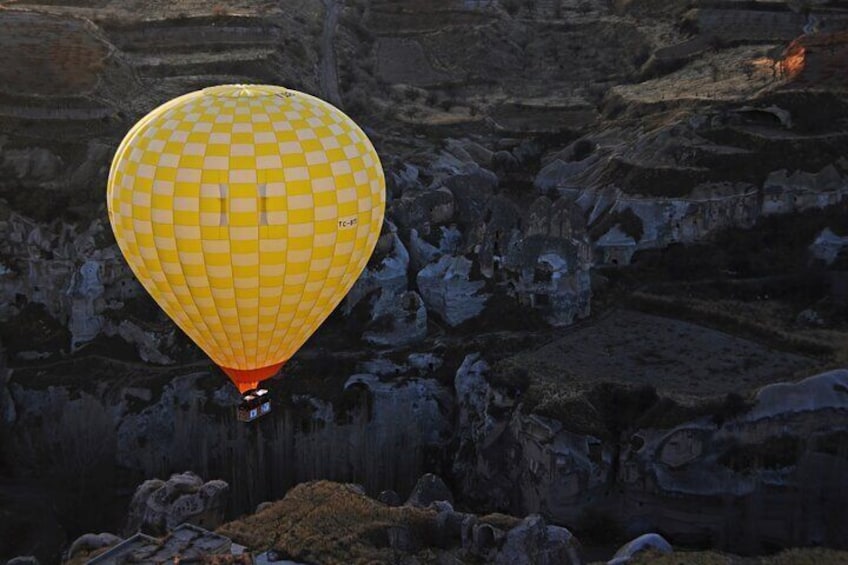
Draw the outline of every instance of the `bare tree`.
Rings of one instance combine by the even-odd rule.
[[[104,527],[103,520],[110,518],[103,510],[112,502],[115,473],[116,435],[115,424],[107,409],[96,397],[84,392],[72,400],[65,389],[58,389],[43,406],[40,421],[29,421],[25,426],[19,423],[13,431],[13,440],[5,448],[7,458],[15,463],[15,472],[40,477],[50,486],[64,522],[82,529]]]

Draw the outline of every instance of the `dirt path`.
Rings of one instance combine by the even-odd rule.
[[[326,11],[321,42],[321,57],[319,73],[321,91],[324,98],[337,107],[341,107],[341,98],[338,83],[338,78],[334,40],[340,13],[344,0],[323,0]]]

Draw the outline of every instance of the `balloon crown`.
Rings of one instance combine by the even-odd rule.
[[[201,91],[205,95],[209,95],[219,97],[245,97],[268,96],[278,95],[282,93],[288,94],[290,91],[278,86],[239,83],[233,84],[218,85],[205,88]]]

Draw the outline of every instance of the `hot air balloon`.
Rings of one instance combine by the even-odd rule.
[[[364,133],[350,118],[326,102],[302,92],[266,85],[221,85],[186,94],[160,106],[141,119],[123,139],[112,162],[107,189],[108,215],[120,249],[138,280],[173,321],[231,378],[241,393],[255,389],[260,381],[270,377],[295,353],[341,301],[365,267],[380,234],[385,208],[385,181],[378,154]]]

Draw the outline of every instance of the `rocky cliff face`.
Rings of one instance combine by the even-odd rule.
[[[224,481],[216,480],[205,482],[198,476],[190,472],[174,474],[166,481],[155,479],[148,480],[138,487],[132,499],[127,520],[126,531],[129,535],[141,531],[160,535],[173,530],[181,524],[188,523],[208,529],[213,529],[222,523],[226,509],[229,487]]]
[[[373,497],[387,489],[408,493],[423,470],[442,470],[458,493],[456,504],[484,511],[539,514],[577,530],[592,543],[596,536],[662,531],[682,543],[756,552],[772,546],[822,544],[839,547],[846,538],[842,482],[848,426],[848,373],[840,369],[798,382],[765,386],[748,404],[741,398],[686,406],[652,392],[605,385],[583,392],[574,390],[557,417],[531,409],[533,400],[522,384],[502,381],[479,353],[464,357],[448,387],[439,376],[444,360],[428,355],[412,355],[402,363],[384,360],[362,362],[349,377],[337,381],[342,395],[324,399],[292,390],[275,390],[274,413],[252,428],[233,421],[231,413],[236,400],[218,377],[202,372],[169,379],[157,394],[151,383],[104,387],[90,394],[65,385],[39,390],[13,382],[11,390],[17,411],[8,458],[22,466],[42,459],[46,466],[31,469],[48,479],[58,465],[86,492],[122,482],[104,471],[116,463],[136,476],[159,476],[177,467],[222,477],[230,484],[230,510],[238,514],[264,500],[280,497],[294,484],[318,478],[360,482]],[[190,477],[172,488],[155,481],[133,505],[131,524],[163,525],[173,515],[192,516],[192,499],[211,513],[199,498],[224,495]]]
[[[796,384],[782,383],[761,388],[751,403],[710,410],[710,415],[697,417],[697,408],[676,415],[682,422],[672,425],[668,418],[654,412],[655,420],[621,430],[598,428],[594,434],[585,432],[586,423],[578,414],[581,402],[601,422],[602,399],[590,394],[574,399],[569,415],[559,420],[523,412],[515,398],[487,383],[488,364],[477,356],[467,356],[455,379],[461,425],[460,444],[454,463],[455,476],[463,478],[462,493],[501,510],[540,512],[565,524],[580,524],[586,520],[586,510],[600,508],[630,533],[657,529],[687,542],[754,551],[772,544],[841,544],[845,536],[844,503],[840,501],[846,429],[846,371],[840,370],[811,377]],[[657,411],[659,406],[648,401],[646,409]],[[613,409],[626,410],[621,404]]]
[[[384,156],[393,199],[388,211],[400,246],[411,260],[388,267],[393,274],[368,272],[355,296],[362,297],[394,277],[370,311],[372,343],[413,342],[423,338],[428,319],[454,327],[480,316],[493,296],[535,309],[551,324],[567,325],[590,314],[590,267],[628,263],[635,251],[699,242],[729,227],[750,227],[762,216],[815,209],[842,202],[846,191],[845,133],[841,121],[846,84],[837,78],[848,15],[827,3],[805,17],[776,4],[757,12],[705,2],[689,13],[657,11],[649,1],[592,7],[565,2],[520,4],[442,2],[398,7],[386,2],[360,2],[344,6],[304,0],[284,11],[272,4],[223,4],[212,10],[192,4],[155,8],[150,18],[140,22],[127,1],[95,7],[82,3],[41,7],[19,3],[0,14],[5,23],[0,139],[0,211],[2,318],[11,321],[29,304],[44,309],[68,334],[62,348],[69,353],[99,338],[113,336],[132,345],[142,359],[163,365],[175,360],[169,328],[160,331],[126,316],[127,302],[141,291],[116,253],[104,215],[102,189],[112,150],[132,121],[162,101],[189,89],[222,82],[269,81],[332,96],[368,128]],[[53,351],[12,347],[11,356],[40,357]],[[730,36],[724,21],[736,22]]]
[[[386,488],[411,489],[423,469],[440,461],[451,436],[453,401],[448,389],[426,374],[441,361],[430,355],[412,355],[402,365],[386,361],[359,364],[360,371],[348,375],[313,364],[302,373],[325,380],[329,398],[318,396],[302,378],[295,379],[294,388],[275,391],[274,412],[257,426],[243,426],[232,417],[240,397],[220,375],[201,370],[187,374],[178,371],[152,372],[141,369],[128,382],[128,367],[109,363],[99,369],[124,375],[121,383],[102,380],[93,388],[66,384],[42,385],[36,374],[18,373],[19,381],[10,387],[16,414],[3,455],[15,472],[29,472],[49,484],[58,473],[74,482],[81,498],[62,499],[78,528],[96,527],[99,513],[85,510],[97,498],[93,493],[108,494],[108,489],[123,489],[126,478],[111,474],[115,465],[129,473],[126,477],[156,477],[178,468],[227,479],[232,512],[240,513],[264,500],[281,497],[293,484],[320,477],[359,482],[375,495]],[[155,483],[145,497],[134,503],[130,529],[143,522],[155,530],[179,504],[189,516],[192,500],[205,491],[187,479],[172,488]],[[383,382],[389,375],[400,380]]]
[[[371,495],[389,488],[405,494],[423,471],[439,471],[468,506],[532,513],[590,532],[615,523],[634,535],[655,527],[687,542],[758,551],[785,544],[842,543],[845,447],[844,374],[827,372],[795,386],[765,386],[845,365],[845,197],[848,187],[845,69],[848,17],[838,2],[818,2],[801,12],[791,3],[696,2],[689,10],[651,1],[611,2],[291,2],[159,3],[118,1],[10,4],[0,9],[0,274],[0,334],[12,369],[0,383],[0,472],[19,481],[33,473],[39,485],[72,485],[106,505],[142,479],[187,469],[228,480],[233,510],[241,511],[311,478],[360,482]],[[111,153],[124,133],[142,114],[179,93],[221,82],[271,82],[322,95],[358,119],[379,148],[389,185],[388,219],[373,260],[339,311],[276,384],[274,414],[251,428],[233,423],[234,392],[144,294],[118,253],[106,220],[103,193]],[[697,322],[697,328],[603,321],[620,304]],[[502,361],[521,349],[551,358],[505,375]],[[762,342],[756,346],[703,330],[701,323]],[[57,511],[64,522],[87,501],[64,499]],[[97,516],[80,515],[99,531]]]

